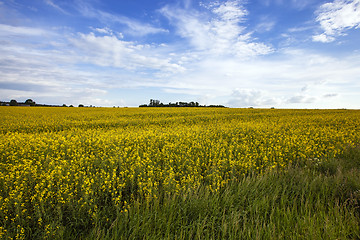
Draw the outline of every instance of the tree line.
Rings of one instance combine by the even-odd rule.
[[[4,101],[0,101],[0,106],[29,106],[34,107],[32,106],[47,107],[68,107],[66,104],[60,105],[55,105],[43,104],[39,104],[32,100],[33,99],[28,99],[24,102],[21,102],[14,99],[13,99],[8,102]],[[84,107],[84,105],[80,104],[79,107]],[[69,107],[74,107],[73,106],[73,105],[69,105]]]
[[[141,107],[208,107],[225,108],[225,106],[221,105],[211,105],[205,106],[207,105],[201,105],[197,102],[192,101],[190,102],[180,102],[164,104],[158,100],[152,99],[151,98],[149,104],[143,104],[138,106]],[[12,100],[8,102],[4,101],[0,101],[0,106],[29,106],[34,107],[32,106],[51,107],[75,107],[72,105],[67,106],[66,104],[60,105],[39,104],[32,100],[33,99],[28,99],[24,102],[18,102],[17,100],[13,99]],[[89,106],[84,106],[83,104],[79,104],[78,107],[87,107]],[[96,107],[91,105],[88,107]]]
[[[148,104],[143,104],[138,106],[141,107],[219,107],[223,108],[226,106],[220,105],[211,105],[207,106],[205,105],[201,105],[197,102],[180,102],[165,104],[159,101],[160,100],[150,99],[150,103]]]

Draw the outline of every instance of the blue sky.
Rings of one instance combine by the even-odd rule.
[[[0,0],[0,101],[14,99],[22,101],[30,98],[39,103],[76,105],[80,104],[100,106],[136,106],[148,102],[152,98],[165,103],[181,101],[197,101],[201,104],[220,104],[232,107],[324,108],[360,108],[360,0],[231,0],[227,1],[193,0],[118,0],[58,0]]]

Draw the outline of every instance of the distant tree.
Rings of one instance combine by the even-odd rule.
[[[84,105],[83,104],[79,104],[78,107],[84,107]]]
[[[62,107],[67,107],[67,105],[65,104],[63,104]]]
[[[161,102],[159,100],[151,99],[150,100],[149,106],[154,107],[162,105],[161,104]]]
[[[19,103],[15,100],[13,98],[10,102],[10,106],[17,106],[18,104]]]
[[[75,107],[72,105],[68,106],[71,107]]]
[[[36,103],[31,99],[27,99],[25,102],[26,105],[35,106]]]

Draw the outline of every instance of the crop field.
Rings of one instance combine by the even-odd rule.
[[[358,146],[360,141],[360,110],[295,110],[273,109],[226,109],[204,108],[80,108],[0,107],[0,238],[33,239],[66,238],[67,234],[79,234],[85,238],[89,231],[96,228],[109,229],[114,227],[114,223],[119,216],[125,216],[139,201],[144,205],[163,200],[169,196],[180,196],[203,189],[211,194],[220,192],[233,182],[240,181],[250,173],[261,175],[269,171],[280,172],[293,165],[319,164],[330,159],[335,159],[350,147]]]

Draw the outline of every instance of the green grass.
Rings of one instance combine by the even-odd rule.
[[[83,238],[90,239],[360,239],[360,213],[359,209],[360,193],[360,148],[349,148],[339,159],[332,159],[325,161],[309,161],[290,167],[284,171],[272,171],[261,175],[255,174],[249,174],[240,181],[231,183],[215,194],[203,188],[180,195],[164,196],[159,199],[148,202],[144,200],[138,200],[129,208],[128,212],[118,213],[116,218],[111,224],[105,225],[99,224],[92,229],[91,233]]]

